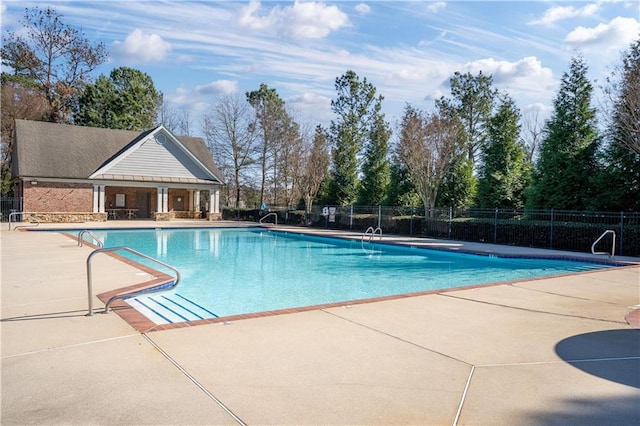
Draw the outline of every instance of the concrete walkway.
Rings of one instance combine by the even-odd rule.
[[[52,424],[192,425],[207,424],[373,425],[402,424],[439,425],[621,425],[640,424],[640,331],[631,327],[624,318],[640,305],[640,266],[470,289],[356,305],[140,334],[114,313],[87,316],[86,260],[91,250],[58,233],[7,231],[6,222],[1,230],[2,341],[1,425]],[[109,276],[109,281],[95,279],[95,294],[113,289],[114,279],[121,288],[141,281],[141,271],[108,256],[94,258],[94,277]],[[462,250],[519,250],[507,247],[412,239],[412,244],[445,245]],[[156,222],[121,222],[125,226],[157,226]],[[108,225],[83,223],[84,228]],[[180,222],[171,225],[188,226],[192,223]],[[95,307],[104,306],[95,298]]]

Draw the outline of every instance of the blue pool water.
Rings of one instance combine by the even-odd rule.
[[[562,260],[502,258],[369,243],[333,238],[316,237],[261,229],[208,228],[204,229],[176,229],[91,231],[104,241],[104,247],[127,246],[158,259],[177,268],[182,276],[179,286],[173,290],[128,300],[130,304],[158,324],[290,308],[487,283],[523,279],[604,268],[608,265]]]

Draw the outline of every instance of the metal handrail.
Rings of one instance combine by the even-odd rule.
[[[362,249],[366,252],[364,244],[365,240],[367,236],[369,237],[368,242],[370,243],[378,232],[379,232],[379,240],[382,240],[382,228],[378,227],[374,229],[373,227],[369,227],[363,234],[361,238],[361,245]]]
[[[13,217],[17,215],[31,215],[31,218],[35,220],[35,224],[23,225],[15,226],[14,229],[30,227],[36,227],[40,225],[40,220],[35,215],[38,213],[26,212],[11,212],[8,217],[9,232],[10,231],[11,231],[12,216]]]
[[[92,282],[91,261],[94,255],[101,253],[111,252],[123,250],[141,257],[161,265],[174,271],[176,275],[176,277],[172,285],[165,287],[155,287],[115,295],[110,298],[105,305],[104,313],[108,313],[111,303],[117,299],[122,299],[126,297],[134,297],[143,294],[169,290],[175,288],[178,284],[180,280],[180,272],[174,267],[130,248],[125,246],[119,246],[121,247],[100,248],[93,251],[88,257],[86,262],[87,268],[88,305],[89,311],[87,315],[92,317],[93,313],[93,289]]]
[[[275,216],[275,224],[277,227],[277,217],[278,219],[277,213],[273,212],[271,212],[264,216],[259,220],[259,223],[262,224],[263,220],[267,218],[272,215]]]
[[[597,238],[594,242],[591,247],[591,250],[592,254],[596,255],[603,254],[609,255],[609,257],[614,257],[615,253],[615,248],[616,236],[615,231],[611,230],[607,230]],[[612,234],[613,238],[612,240],[612,244],[611,253],[605,252],[595,252],[595,247],[599,241],[603,239],[607,234]]]
[[[92,232],[89,230],[81,230],[78,234],[78,244],[76,244],[80,247],[84,246],[83,245],[84,239],[83,241],[83,236],[85,233],[90,235],[100,248],[104,246],[103,242]]]
[[[367,241],[371,242],[375,236],[375,235],[379,233],[379,240],[383,239],[382,238],[382,230],[380,227],[374,228],[370,226],[363,234],[361,238],[361,241],[363,244],[365,237],[369,236],[369,240]]]

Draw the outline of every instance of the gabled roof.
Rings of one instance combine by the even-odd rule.
[[[28,177],[82,179],[94,178],[144,181],[175,182],[222,183],[222,176],[215,164],[202,138],[185,136],[174,136],[162,126],[142,132],[78,126],[45,122],[22,120],[16,120],[13,159],[13,173],[15,177]],[[129,154],[146,139],[160,132],[166,134],[177,151],[186,153],[180,158],[191,171],[196,167],[204,171],[204,179],[190,179],[184,176],[162,176],[161,172],[154,176],[142,176],[131,175],[118,177],[106,174],[93,176],[99,169],[108,172],[110,164],[119,161],[124,156]]]

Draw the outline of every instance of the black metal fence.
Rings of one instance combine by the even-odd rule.
[[[0,221],[4,222],[8,221],[10,213],[16,211],[23,211],[23,201],[22,197],[0,197]]]
[[[455,240],[583,252],[590,252],[593,242],[607,230],[614,230],[616,239],[615,254],[625,256],[640,256],[640,212],[593,212],[546,210],[490,209],[464,209],[440,208],[428,210],[413,208],[370,206],[317,206],[308,217],[303,212],[281,208],[272,208],[268,211],[278,213],[278,223],[333,229],[364,231],[369,227],[380,227],[384,233]],[[223,218],[257,221],[267,213],[259,210],[245,210],[223,209]],[[610,252],[612,244],[612,237],[608,236],[597,245],[596,250]],[[265,221],[273,222],[272,216]]]

